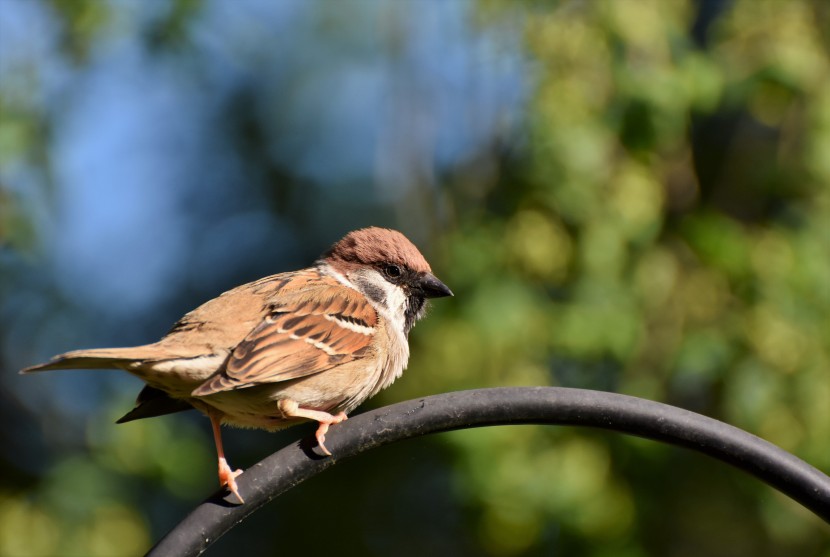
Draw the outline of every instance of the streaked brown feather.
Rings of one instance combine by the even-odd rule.
[[[223,371],[210,379],[193,391],[193,396],[204,396],[218,392],[260,384],[286,381],[316,374],[365,356],[372,340],[378,320],[377,312],[360,293],[342,285],[327,276],[296,293],[286,292],[290,285],[286,285],[280,295],[274,298],[268,315],[232,352]]]

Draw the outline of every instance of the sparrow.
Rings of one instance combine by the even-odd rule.
[[[219,481],[242,503],[236,480],[243,470],[231,470],[222,447],[221,425],[277,430],[311,419],[319,424],[315,434],[321,452],[331,455],[324,443],[329,427],[346,420],[349,413],[367,399],[393,383],[406,368],[409,356],[408,335],[415,323],[425,315],[428,299],[454,295],[434,274],[422,254],[404,235],[395,230],[371,227],[350,232],[332,246],[310,268],[268,276],[228,291],[189,312],[158,342],[136,347],[77,350],[55,356],[49,362],[24,369],[21,374],[58,369],[122,369],[146,382],[133,407],[117,424],[196,408],[210,419],[217,452]]]

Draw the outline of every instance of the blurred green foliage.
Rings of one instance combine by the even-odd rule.
[[[449,181],[449,194],[456,212],[455,230],[443,237],[440,270],[458,294],[451,305],[436,304],[432,317],[417,330],[412,368],[433,373],[412,373],[386,398],[477,386],[552,384],[605,389],[677,404],[724,420],[755,433],[827,471],[830,467],[830,78],[828,9],[821,2],[735,1],[697,42],[690,32],[697,7],[693,2],[641,2],[530,3],[525,14],[525,40],[537,70],[538,84],[526,112],[527,148],[493,173],[488,196],[466,195],[463,172]],[[550,524],[558,525],[563,555],[829,555],[828,527],[766,488],[732,477],[699,475],[700,460],[631,441],[546,428],[520,430],[457,432],[447,437],[458,453],[457,480],[477,514],[482,546],[492,555],[519,555],[546,547]],[[497,20],[516,6],[506,2],[487,2],[487,16]]]
[[[440,301],[413,333],[409,373],[372,405],[458,389],[514,385],[555,385],[609,390],[670,403],[718,418],[759,435],[830,473],[830,12],[822,0],[737,0],[727,3],[660,0],[516,3],[505,0],[483,0],[476,5],[476,24],[483,28],[517,21],[534,82],[522,116],[518,145],[499,145],[442,175],[440,232],[425,247],[436,273],[456,292],[455,299]],[[429,548],[459,554],[632,556],[830,556],[830,529],[815,516],[763,485],[706,458],[645,441],[575,429],[524,426],[461,431],[361,459],[297,489],[264,518],[244,524],[227,545],[265,554],[304,550],[297,528],[324,532],[316,547],[345,554],[418,554]],[[110,420],[131,404],[123,392],[85,427],[83,451],[42,433],[66,457],[0,491],[0,555],[130,555],[145,549],[213,484],[213,458],[206,431],[185,419],[165,418],[114,430]],[[43,149],[46,118],[30,107],[6,108],[14,99],[0,98],[0,166]],[[82,65],[96,31],[109,19],[105,3],[53,1],[66,23],[65,47]],[[0,242],[18,249],[33,245],[26,204],[0,188]],[[178,2],[160,45],[187,32],[186,21],[199,2]],[[301,435],[293,430],[280,437],[256,437],[257,455]],[[33,159],[49,173],[46,156]],[[334,515],[321,521],[319,505]],[[405,214],[405,200],[393,209]]]

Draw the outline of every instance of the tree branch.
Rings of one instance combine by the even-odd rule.
[[[281,449],[247,470],[237,480],[246,504],[238,505],[222,491],[204,501],[150,550],[148,556],[198,556],[221,536],[265,504],[298,484],[345,459],[393,442],[438,432],[493,425],[536,424],[587,426],[630,434],[698,451],[732,465],[761,480],[805,506],[830,523],[830,477],[784,450],[742,430],[710,418],[672,406],[619,394],[577,389],[546,387],[519,387],[462,391],[432,396],[391,405],[358,415],[331,429],[326,442],[334,457],[324,457],[316,453],[312,437]]]

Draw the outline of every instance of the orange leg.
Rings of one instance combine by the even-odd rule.
[[[211,421],[215,443],[218,455],[218,473],[220,485],[225,486],[237,497],[241,504],[245,502],[239,493],[235,478],[244,472],[240,469],[233,471],[228,464],[225,457],[223,447],[221,436],[221,426],[219,417],[212,414],[209,416]]]
[[[331,452],[325,447],[325,437],[330,425],[340,423],[348,419],[347,415],[343,412],[333,415],[327,412],[302,408],[301,409],[296,401],[284,399],[279,402],[279,408],[286,417],[296,417],[310,419],[320,423],[315,435],[318,445],[324,454],[331,456]]]

